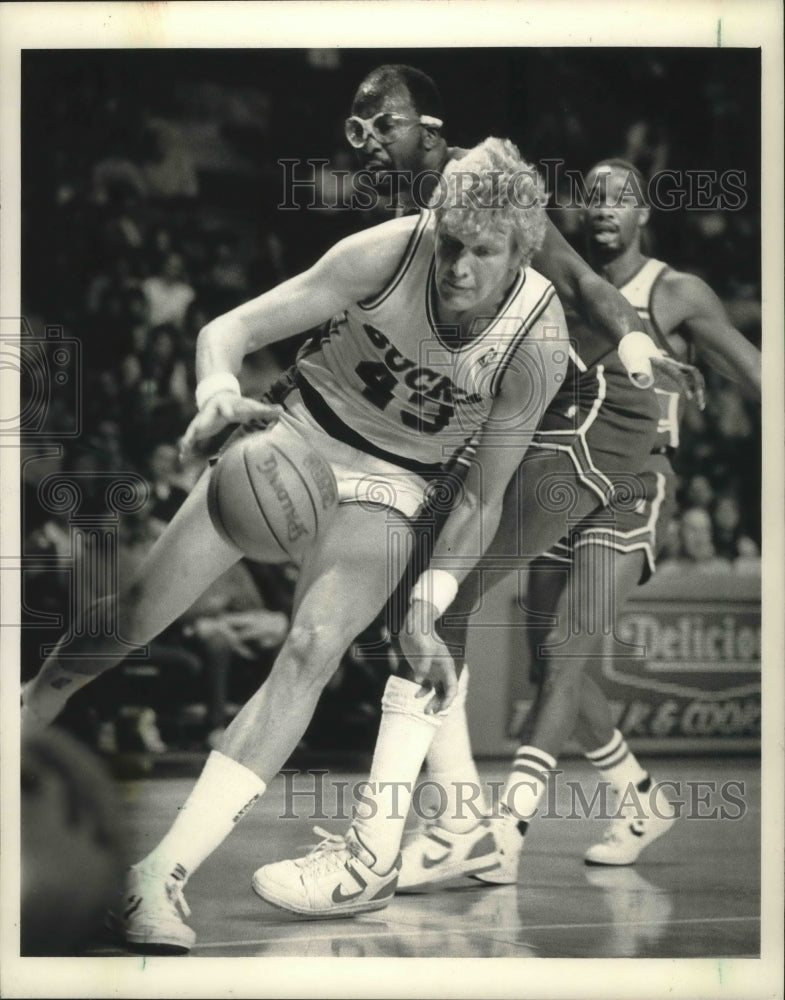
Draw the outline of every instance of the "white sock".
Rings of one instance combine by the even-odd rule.
[[[265,791],[267,785],[250,769],[217,751],[213,751],[209,755],[202,772],[184,805],[180,810],[170,829],[155,849],[135,866],[153,870],[185,882],[196,869],[223,841],[233,829],[235,825]]]
[[[512,820],[527,825],[534,817],[538,805],[546,789],[550,771],[556,767],[556,760],[549,754],[535,747],[525,745],[518,748],[501,797],[502,812]],[[526,827],[519,827],[524,833]]]
[[[458,682],[458,692],[432,742],[427,758],[428,779],[439,787],[439,814],[437,818],[438,825],[454,833],[467,833],[476,827],[482,816],[487,814],[488,810],[471,748],[466,710],[466,701],[469,677],[468,667],[464,666]]]
[[[414,786],[431,742],[442,721],[439,716],[424,714],[430,697],[415,698],[422,688],[419,684],[393,675],[388,679],[382,701],[382,716],[370,774],[368,791],[363,790],[361,803],[355,809],[353,827],[361,842],[375,857],[374,870],[380,874],[388,871],[396,861]]]
[[[649,777],[648,773],[643,769],[629,748],[621,732],[615,728],[612,739],[605,745],[585,754],[586,759],[596,767],[610,784],[616,794],[622,796],[631,785],[636,788]]]

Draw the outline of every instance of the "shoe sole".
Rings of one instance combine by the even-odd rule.
[[[517,884],[518,880],[518,863],[516,859],[514,871],[505,870],[504,865],[500,863],[486,870],[472,874],[470,877],[478,881],[489,884],[504,885]],[[495,876],[484,873],[487,872],[496,872]]]
[[[480,865],[476,863],[468,864],[455,864],[444,870],[437,871],[433,868],[429,874],[420,880],[410,882],[405,885],[399,884],[397,891],[404,891],[426,885],[460,877],[477,877],[481,873],[496,870],[501,867],[501,863],[497,861],[488,864]]]
[[[104,925],[127,949],[138,953],[155,955],[168,956],[189,954],[195,943],[195,938],[188,946],[179,940],[168,938],[164,935],[152,939],[141,935],[135,935],[127,930],[122,920],[115,914],[110,912],[105,916]]]
[[[393,897],[392,894],[378,901],[373,900],[324,911],[315,911],[310,909],[298,907],[277,897],[266,888],[260,887],[255,876],[251,880],[251,887],[255,894],[269,904],[281,910],[292,913],[305,918],[317,920],[322,919],[339,919],[346,916],[351,917],[364,913],[371,912],[385,908]]]
[[[601,861],[584,857],[584,865],[592,867],[629,867],[635,864],[637,858],[627,861]]]
[[[518,883],[518,879],[517,875],[508,877],[488,878],[476,874],[469,877],[479,882],[490,885],[513,885]]]

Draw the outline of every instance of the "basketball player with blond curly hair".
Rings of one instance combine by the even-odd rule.
[[[387,557],[393,530],[404,553],[429,482],[469,440],[478,439],[476,459],[464,483],[464,499],[451,513],[441,538],[471,566],[498,527],[503,492],[566,371],[566,323],[552,284],[528,266],[545,235],[545,195],[542,181],[509,141],[490,138],[468,153],[458,171],[448,175],[435,209],[396,219],[341,241],[306,272],[205,325],[197,340],[197,412],[184,437],[186,449],[234,423],[275,419],[274,427],[257,432],[296,458],[312,449],[331,465],[338,485],[339,508],[302,557],[290,630],[268,678],[231,723],[165,838],[129,874],[124,910],[115,918],[129,945],[183,953],[194,945],[182,891],[187,880],[263,793],[305,732],[318,698],[348,645],[379,613],[406,565]],[[243,553],[214,528],[207,505],[209,472],[204,475],[158,541],[128,589],[119,596],[119,637],[76,629],[62,658],[63,639],[24,692],[23,721],[29,726],[51,722],[71,694],[125,657],[129,643],[143,646],[175,619]],[[416,775],[432,737],[449,708],[456,686],[453,662],[448,658],[412,681],[391,677],[385,694],[377,757],[387,770]],[[357,913],[385,905],[395,890],[400,862],[397,847],[389,860],[382,848],[401,837],[382,835],[377,824],[363,827],[364,841],[352,832],[326,866],[329,913]],[[299,354],[294,381],[280,408],[242,398],[236,376],[245,355],[321,322],[327,325]],[[347,872],[363,883],[361,890],[334,896]]]

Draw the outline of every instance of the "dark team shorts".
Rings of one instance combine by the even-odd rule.
[[[645,557],[640,583],[645,583],[655,572],[657,555],[664,542],[668,527],[677,510],[675,494],[676,479],[669,457],[663,454],[652,454],[642,470],[636,474],[641,486],[634,495],[626,496],[606,507],[599,508],[581,522],[566,536],[541,557],[563,565],[571,565],[576,549],[592,546],[601,546],[621,553],[642,552]]]
[[[531,445],[533,451],[558,451],[567,455],[581,484],[594,493],[603,505],[611,503],[616,493],[626,494],[641,490],[634,478],[647,462],[656,442],[659,417],[659,404],[653,391],[636,388],[613,354],[608,364],[598,363],[584,373],[573,371],[574,378],[561,389],[549,406]]]

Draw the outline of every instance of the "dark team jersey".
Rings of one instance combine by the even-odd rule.
[[[543,424],[543,428],[566,429],[570,416],[581,417],[587,409],[596,404],[596,372],[601,372],[605,385],[602,409],[605,422],[611,435],[624,432],[624,421],[657,419],[657,432],[651,450],[676,449],[679,443],[679,427],[686,403],[681,383],[677,375],[655,368],[655,383],[653,392],[643,392],[632,385],[613,346],[602,331],[593,329],[574,313],[567,311],[567,319],[572,347],[568,377],[550,407]],[[641,325],[665,355],[676,356],[668,340],[658,326],[652,314],[652,297],[657,283],[668,268],[664,262],[650,258],[619,290],[635,309],[641,320]]]
[[[663,352],[672,357],[676,357],[667,338],[657,324],[652,312],[652,302],[654,290],[658,282],[669,269],[668,264],[650,257],[643,265],[619,290],[637,311],[645,330]],[[681,383],[675,375],[657,369],[654,391],[657,397],[660,409],[656,447],[678,448],[679,443],[679,427],[686,404]]]

